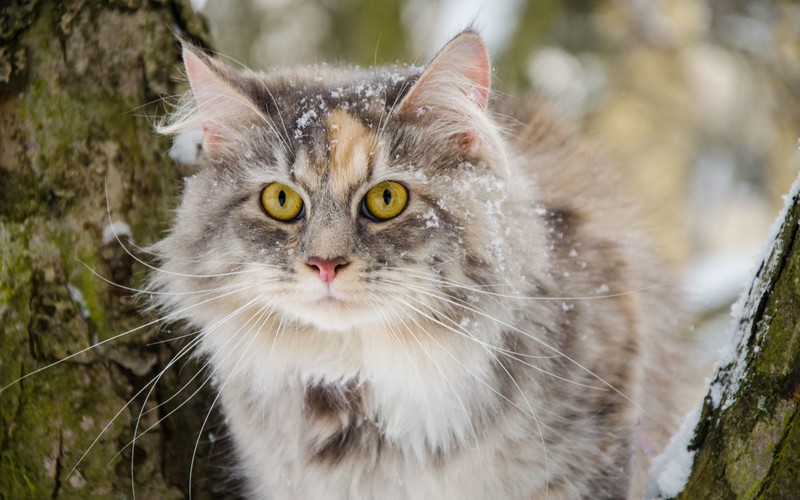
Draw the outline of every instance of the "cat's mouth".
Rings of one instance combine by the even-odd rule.
[[[327,284],[317,292],[311,302],[322,305],[330,305],[343,304],[346,300],[342,293],[331,284]]]
[[[332,295],[328,295],[318,299],[315,303],[321,306],[328,307],[337,307],[345,305],[345,301]]]
[[[306,299],[306,308],[313,310],[317,310],[328,315],[337,314],[344,315],[351,312],[354,309],[358,309],[358,302],[351,297],[332,286],[326,285],[324,288],[319,290]]]
[[[339,287],[334,283],[321,286],[314,285],[310,290],[307,287],[304,300],[294,300],[284,304],[285,310],[290,314],[302,322],[313,325],[321,330],[344,331],[349,330],[358,325],[368,323],[373,323],[379,320],[375,306],[364,300],[361,294],[347,286]]]

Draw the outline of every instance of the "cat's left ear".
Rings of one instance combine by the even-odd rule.
[[[476,32],[466,31],[456,36],[437,54],[405,97],[400,106],[401,111],[432,104],[447,98],[453,91],[458,91],[468,96],[473,103],[483,109],[487,107],[491,80],[489,55],[481,37]]]
[[[412,117],[426,115],[430,113],[453,124],[453,133],[457,134],[459,141],[471,146],[480,139],[480,134],[469,123],[476,113],[482,114],[488,106],[491,78],[491,68],[488,52],[482,38],[474,31],[465,31],[454,38],[437,54],[397,107],[395,112]]]

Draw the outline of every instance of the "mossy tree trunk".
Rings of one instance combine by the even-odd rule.
[[[737,344],[729,359],[720,366],[706,398],[689,450],[695,451],[694,466],[684,491],[679,497],[687,499],[706,498],[746,498],[783,499],[800,498],[800,419],[797,414],[800,403],[800,238],[798,234],[800,219],[800,196],[796,188],[788,202],[786,214],[773,245],[767,254],[738,312],[741,316],[736,332]]]
[[[190,395],[201,379],[170,400],[198,369],[168,370],[153,390],[138,393],[164,369],[178,349],[155,341],[167,337],[141,310],[128,287],[139,288],[146,270],[106,230],[110,220],[128,225],[131,235],[122,239],[131,248],[151,244],[166,225],[170,204],[180,184],[180,173],[166,154],[169,143],[152,132],[152,120],[162,114],[161,98],[175,93],[180,57],[175,31],[205,40],[203,24],[185,0],[12,1],[0,5],[0,387],[7,387],[0,394],[0,498],[126,498],[134,492],[141,498],[183,498],[188,489],[189,465],[210,398],[193,398],[186,407],[158,424],[158,420]],[[193,475],[195,492],[209,492],[208,429],[202,436]],[[155,423],[154,428],[128,447],[138,421],[140,432]],[[92,350],[86,348],[129,330],[133,331]],[[31,373],[58,361],[64,361],[36,373]],[[119,285],[110,285],[94,273]]]

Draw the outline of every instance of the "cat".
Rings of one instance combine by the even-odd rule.
[[[507,499],[641,498],[651,457],[661,449],[681,417],[681,316],[661,263],[640,229],[635,205],[623,195],[611,169],[580,139],[534,102],[490,103],[491,65],[481,36],[469,28],[449,41],[425,68],[391,67],[364,70],[326,66],[282,69],[265,74],[233,70],[186,42],[182,51],[190,88],[176,112],[158,130],[171,135],[203,126],[204,135],[197,173],[188,178],[169,234],[153,247],[160,264],[148,285],[160,310],[200,331],[195,345],[210,367],[248,497],[315,499]]]

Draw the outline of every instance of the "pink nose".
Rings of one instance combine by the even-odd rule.
[[[316,257],[312,257],[307,261],[307,265],[312,268],[317,270],[320,278],[326,283],[330,283],[336,277],[336,271],[350,263],[342,257],[337,257],[329,259],[325,259]]]

